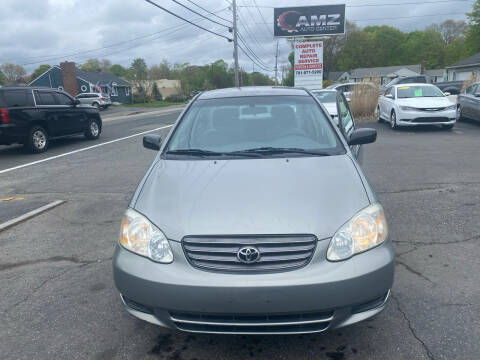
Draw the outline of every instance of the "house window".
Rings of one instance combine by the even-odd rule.
[[[118,96],[118,90],[117,85],[116,83],[112,83],[112,87],[111,96]]]
[[[128,96],[130,95],[130,89],[131,88],[127,87],[125,89],[125,95]]]
[[[82,92],[87,92],[87,88],[86,85],[81,85],[81,88],[80,88]]]

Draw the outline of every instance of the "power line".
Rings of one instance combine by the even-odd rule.
[[[142,39],[147,38],[173,30],[181,28],[185,26],[185,24],[181,24],[171,27],[162,29],[162,30],[149,34],[144,35],[128,40],[115,43],[101,47],[82,51],[75,52],[67,54],[58,55],[54,55],[51,57],[46,58],[45,55],[27,58],[32,60],[34,59],[41,58],[43,59],[33,62],[29,62],[25,64],[21,64],[24,66],[42,63],[43,62],[48,62],[53,60],[57,60],[72,57],[76,57],[79,55],[90,53],[105,49],[116,47]],[[192,21],[203,21],[203,19],[197,18],[196,19],[192,19]],[[224,8],[220,10],[219,9],[218,13],[223,11],[228,8]],[[148,40],[150,41],[158,39],[158,37]],[[134,45],[132,48],[137,46]]]
[[[260,16],[267,29],[267,32],[272,33],[273,36],[272,30],[267,24],[265,19],[259,8],[257,3],[256,0],[253,0],[253,1],[255,5],[256,9]]]
[[[224,38],[230,42],[232,41],[232,39],[224,35],[220,34],[208,29],[196,24],[191,21],[184,18],[176,14],[161,6],[150,0],[145,0],[145,1],[174,16],[190,24],[203,30],[218,36]]]
[[[190,3],[196,6],[206,12],[220,19],[229,23],[230,25],[232,22],[232,21],[219,16],[205,8],[199,5],[191,0],[186,0]]]
[[[412,2],[400,3],[392,3],[372,4],[350,5],[346,5],[347,8],[364,7],[390,6],[412,5],[420,5],[424,4],[441,3],[462,2],[467,2],[471,0],[435,0],[433,1]],[[272,9],[276,6],[260,5],[262,6],[242,5],[242,6],[238,6],[241,7],[250,8],[254,7],[263,8],[267,8]]]
[[[204,15],[190,8],[176,0],[170,0],[173,2],[196,14],[212,22],[227,28],[230,28],[230,26],[223,24],[215,20],[211,19]],[[146,0],[151,3],[153,2]]]
[[[272,70],[265,68],[259,64],[253,59],[252,58],[239,44],[238,46],[247,57],[260,68],[265,71],[268,72],[273,72]]]
[[[245,32],[251,40],[252,38],[254,42],[255,42],[262,51],[263,53],[268,55],[269,53],[269,51],[264,48],[262,44],[258,41],[257,37],[253,35],[252,37],[252,33],[250,32],[250,28],[248,25],[243,19],[240,13],[239,16],[240,23]]]
[[[248,45],[240,34],[239,32],[239,38],[242,43],[245,47],[250,53],[260,64],[266,68],[270,67],[269,65],[262,61]]]

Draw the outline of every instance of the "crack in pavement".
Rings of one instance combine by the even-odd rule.
[[[96,263],[101,263],[112,259],[112,257],[102,259],[90,260],[81,260],[75,257],[53,256],[53,257],[41,259],[24,261],[20,262],[12,263],[0,264],[0,271],[8,270],[19,267],[45,263],[69,262],[71,263],[78,264],[82,266],[91,264]]]
[[[405,189],[392,191],[386,191],[378,192],[378,194],[398,194],[412,192],[435,191],[433,190],[447,190],[450,188],[443,186],[438,186],[436,187],[425,187],[409,189]]]
[[[412,273],[429,282],[435,286],[439,285],[424,275],[420,272],[414,269],[405,263],[397,259],[396,262],[397,265],[401,265],[407,270]]]
[[[391,297],[395,302],[397,306],[398,311],[402,314],[403,317],[406,322],[409,329],[414,338],[421,344],[427,355],[430,360],[434,360],[434,357],[430,350],[423,340],[419,337],[413,328],[413,327],[409,319],[406,314],[401,307],[400,304],[399,300],[393,295],[395,294],[391,294]]]
[[[480,239],[480,235],[476,235],[474,236],[466,239],[460,240],[441,242],[428,242],[428,243],[412,241],[394,240],[392,240],[392,242],[400,244],[407,244],[419,246],[426,246],[441,245],[445,245],[463,243],[471,241]]]

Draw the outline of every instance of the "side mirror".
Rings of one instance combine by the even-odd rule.
[[[145,135],[143,138],[143,145],[145,148],[157,151],[161,150],[160,149],[162,138],[158,135],[148,134],[150,135]]]
[[[449,92],[444,92],[445,97],[446,96],[450,96],[452,94]]]
[[[391,99],[393,99],[393,95],[391,94],[386,94],[385,97]]]
[[[359,145],[371,143],[375,142],[377,137],[377,133],[376,129],[368,128],[361,128],[353,131],[348,141],[349,146],[350,145]]]
[[[73,104],[75,106],[82,104],[81,103],[79,99],[74,99]]]

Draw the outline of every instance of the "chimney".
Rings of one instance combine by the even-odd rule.
[[[78,94],[78,84],[76,75],[76,71],[75,62],[61,62],[60,66],[62,73],[63,87],[65,91],[74,97]]]
[[[423,59],[421,62],[421,70],[420,74],[423,75],[425,74],[425,63]]]

